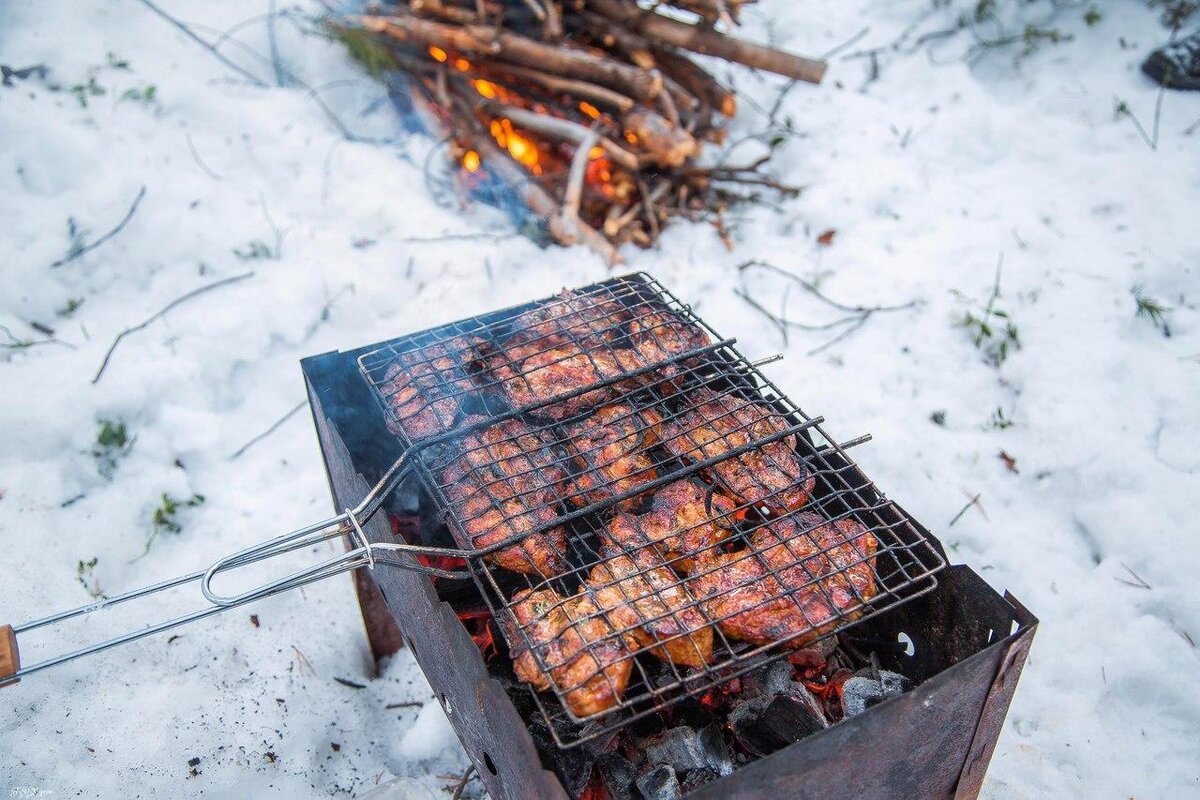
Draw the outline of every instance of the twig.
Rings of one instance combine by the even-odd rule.
[[[599,139],[598,133],[593,129],[588,131],[584,139],[578,143],[571,164],[562,207],[562,214],[563,224],[570,230],[578,231],[579,223],[579,212],[586,173],[587,165],[590,159],[590,152],[596,145]]]
[[[268,8],[267,21],[267,34],[271,56],[272,65],[274,70],[276,86],[281,87],[286,86],[285,79],[286,72],[282,66],[275,32],[276,0],[270,0]]]
[[[307,402],[301,401],[267,429],[261,433],[255,436],[228,457],[230,461],[235,460],[245,453],[249,448],[273,433],[303,408],[304,408]]]
[[[117,234],[127,225],[134,215],[146,193],[146,188],[143,184],[122,220],[112,229],[91,243],[71,250],[66,256],[52,263],[50,267],[60,267],[77,259],[100,246]]]
[[[186,132],[185,137],[190,151],[195,161],[202,171],[214,180],[221,181],[223,177],[216,173],[203,162],[193,142],[190,132]]]
[[[1118,577],[1114,577],[1115,580],[1126,585],[1136,588],[1150,590],[1154,588],[1123,562],[1120,563],[1122,567],[1134,580],[1128,580]]]
[[[451,796],[451,800],[461,800],[466,787],[470,781],[475,775],[475,767],[472,763],[464,772],[460,778],[458,783]]]
[[[406,701],[404,702],[390,703],[385,705],[385,709],[392,710],[399,708],[422,708],[425,703],[418,701]]]
[[[37,341],[21,339],[14,335],[7,326],[0,325],[0,329],[8,338],[9,342],[0,342],[0,348],[17,350],[18,349],[24,349],[36,346],[50,344],[57,344],[74,349],[75,346],[51,336],[45,340]]]
[[[167,13],[150,0],[139,0],[143,5],[181,31],[189,38],[202,46],[226,66],[244,77],[256,86],[262,88],[266,87],[266,83],[222,54],[216,47],[199,36],[186,24]]]
[[[333,679],[338,683],[347,687],[360,690],[366,688],[366,684],[359,683],[345,678],[335,676]]]
[[[246,273],[219,280],[193,290],[172,301],[159,311],[138,325],[123,330],[117,335],[107,351],[91,383],[95,385],[101,378],[116,348],[125,337],[143,329],[164,316],[177,306],[195,297],[214,289],[250,278],[256,273],[252,271]]]
[[[967,503],[950,521],[947,527],[953,527],[972,506],[978,506],[982,512],[982,506],[979,506],[979,501],[982,493],[976,493]]]
[[[823,61],[828,61],[834,56],[856,43],[870,32],[869,26],[862,29],[849,39],[833,48],[820,56],[818,60]]]

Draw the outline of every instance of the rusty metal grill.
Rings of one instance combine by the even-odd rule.
[[[807,416],[745,358],[653,279],[637,274],[398,339],[358,359],[393,431],[413,454],[416,471],[462,547],[474,553],[467,563],[508,644],[518,675],[526,680],[558,746],[574,746],[724,683],[744,672],[933,589],[944,560],[909,519],[867,480],[822,425],[824,418]]]

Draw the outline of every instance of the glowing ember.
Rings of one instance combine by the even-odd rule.
[[[429,54],[438,62],[445,62],[449,55],[443,50],[435,46],[429,46]]]
[[[478,153],[472,150],[465,153],[462,159],[463,166],[469,173],[473,173],[477,172],[480,166],[480,158]]]
[[[509,120],[502,118],[492,121],[490,125],[491,134],[498,144],[506,149],[514,159],[537,175],[542,174],[537,144],[531,139],[517,131]]]
[[[488,610],[472,610],[459,612],[458,617],[483,655],[485,661],[498,654],[498,652],[490,623],[492,616]]]
[[[471,65],[467,59],[459,57],[454,60],[453,65],[459,71],[466,72],[470,69]]]
[[[601,112],[596,107],[585,101],[581,101],[578,106],[582,112],[592,119],[598,119]]]
[[[489,99],[494,99],[497,95],[497,87],[489,81],[479,79],[475,79],[472,84],[476,91],[482,96]]]

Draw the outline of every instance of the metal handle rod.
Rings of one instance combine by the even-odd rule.
[[[371,543],[361,525],[378,511],[387,495],[408,473],[407,452],[395,462],[356,507],[328,519],[308,525],[223,557],[207,569],[162,581],[11,627],[13,636],[197,581],[210,606],[51,657],[0,676],[0,686],[61,664],[199,620],[242,605],[365,566],[373,570],[377,563],[416,571],[446,579],[461,579],[471,577],[468,570],[453,571],[430,567],[407,560],[378,561],[376,553],[408,553],[414,555],[467,556],[465,551],[396,543]],[[218,595],[210,585],[217,575],[346,535],[356,538],[358,546],[344,553],[297,571],[284,577],[233,596]]]

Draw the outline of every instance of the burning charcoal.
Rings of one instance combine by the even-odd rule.
[[[636,800],[634,792],[634,786],[637,775],[636,769],[628,760],[616,753],[607,753],[597,759],[596,766],[600,773],[609,800]]]
[[[646,746],[646,758],[649,763],[670,765],[678,773],[699,769],[708,769],[725,776],[733,771],[732,756],[721,734],[719,726],[712,725],[700,731],[688,726],[673,727],[656,741]]]
[[[729,722],[738,743],[752,753],[762,756],[772,753],[828,726],[827,721],[819,703],[803,685],[792,683],[786,692],[769,696],[762,696],[741,704],[730,713]]]
[[[646,800],[678,800],[681,796],[681,788],[674,769],[668,765],[659,765],[645,772],[637,779],[636,784],[638,789]]]
[[[845,717],[857,716],[869,708],[891,697],[897,696],[912,688],[912,683],[903,675],[885,670],[862,670],[846,681],[842,689],[842,700]]]

